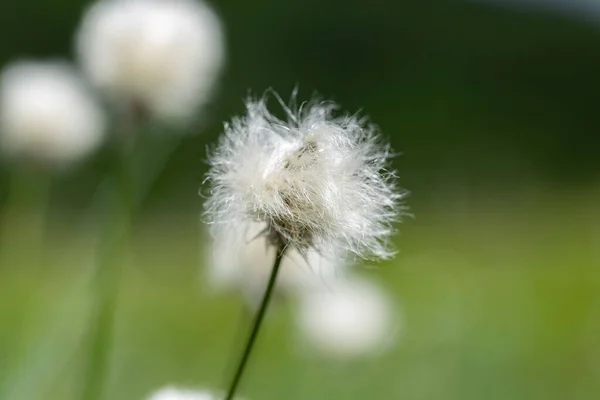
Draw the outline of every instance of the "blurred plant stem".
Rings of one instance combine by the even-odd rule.
[[[92,280],[92,310],[88,334],[89,355],[86,361],[81,400],[95,400],[102,399],[108,375],[113,336],[119,284],[123,267],[126,262],[129,250],[133,211],[133,181],[131,171],[131,158],[132,146],[115,146],[112,164],[110,206],[108,210],[106,226]]]
[[[51,180],[47,171],[30,166],[24,166],[16,165],[10,173],[10,185],[7,198],[2,211],[0,241],[0,264],[4,267],[11,266],[19,269],[40,266],[42,255],[48,198]]]
[[[235,394],[259,333],[261,327],[272,296],[282,260],[284,256],[286,247],[282,242],[278,248],[267,286],[258,310],[256,313],[249,335],[240,360],[237,367],[233,378],[228,390],[225,400],[230,400],[234,399]]]

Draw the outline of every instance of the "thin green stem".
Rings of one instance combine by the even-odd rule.
[[[240,360],[226,396],[224,400],[231,400],[234,398],[236,391],[241,379],[257,338],[265,315],[273,293],[278,274],[285,251],[285,247],[281,245],[278,250],[276,256],[271,272],[269,280],[258,310],[256,314],[249,336]]]
[[[86,367],[83,383],[82,400],[100,400],[103,396],[103,392],[107,379],[113,338],[118,287],[120,281],[122,268],[126,258],[130,239],[132,212],[131,182],[128,152],[120,151],[114,163],[115,168],[113,172],[113,198],[106,231],[92,283],[93,287],[93,305],[89,335],[90,352]]]

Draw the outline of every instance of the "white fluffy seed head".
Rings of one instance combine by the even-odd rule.
[[[224,60],[224,41],[220,22],[216,14],[201,0],[100,0],[86,12],[76,38],[76,50],[82,66],[93,83],[116,101],[126,104],[137,104],[160,118],[179,119],[190,117],[209,97]]]
[[[212,225],[212,232],[217,238],[227,233],[228,226],[249,219],[265,223],[278,239],[302,252],[312,248],[324,256],[347,251],[360,257],[375,259],[391,256],[387,242],[393,231],[391,224],[397,219],[400,209],[398,202],[404,195],[396,189],[394,173],[387,169],[391,153],[389,146],[382,141],[375,127],[355,115],[334,116],[336,104],[314,101],[304,104],[297,110],[283,106],[288,120],[280,120],[267,110],[266,99],[247,101],[247,115],[237,118],[225,126],[225,130],[218,145],[209,156],[210,171],[207,178],[211,186],[210,196],[205,205],[207,218]]]
[[[368,281],[355,278],[353,280],[339,281],[328,290],[317,293],[307,293],[302,297],[297,310],[297,324],[307,343],[311,345],[322,354],[335,357],[349,357],[364,356],[382,351],[392,344],[398,330],[398,321],[394,317],[394,308],[390,300],[380,287]]]
[[[92,152],[102,141],[105,125],[104,113],[75,70],[65,63],[59,62],[37,62],[23,61],[11,64],[4,69],[0,78],[0,141],[3,152],[9,156],[30,158],[38,162],[62,165],[77,161]]]
[[[263,233],[267,227],[266,223],[248,222],[230,226],[229,234],[213,241],[207,270],[209,283],[218,289],[229,289],[240,290],[253,306],[261,299],[268,281],[276,255],[276,249]],[[303,255],[296,249],[291,248],[286,251],[280,269],[276,285],[276,292],[281,295],[296,295],[305,291],[317,291],[322,290],[344,275],[345,271],[345,265],[338,257],[331,259],[323,256],[311,249]]]

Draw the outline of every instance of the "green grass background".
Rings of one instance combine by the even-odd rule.
[[[242,394],[251,399],[593,399],[600,395],[600,253],[595,245],[599,237],[598,193],[578,192],[555,198],[544,195],[531,207],[517,206],[507,198],[505,205],[472,210],[468,218],[458,219],[437,208],[406,222],[396,242],[401,251],[395,260],[371,268],[357,267],[357,272],[379,282],[393,297],[403,328],[396,345],[383,355],[348,361],[326,359],[302,346],[293,322],[293,303],[277,304],[271,311],[242,387]],[[247,321],[240,296],[214,293],[202,279],[204,237],[195,215],[172,215],[167,219],[150,218],[137,227],[134,253],[124,275],[119,299],[117,328],[107,399],[140,399],[163,384],[221,388],[226,382]],[[47,251],[42,269],[4,272],[0,287],[0,395],[13,399],[71,399],[80,383],[83,356],[81,336],[85,326],[89,296],[83,277],[93,258],[93,238],[62,234]]]

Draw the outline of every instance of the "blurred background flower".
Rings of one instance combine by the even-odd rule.
[[[24,61],[14,63],[4,68],[0,80],[0,138],[3,152],[11,158],[22,157],[39,164],[55,164],[64,165],[79,160],[96,149],[102,140],[106,123],[103,111],[90,91],[85,85],[83,80],[73,68],[62,62],[32,62]]]
[[[174,387],[166,387],[157,391],[147,398],[147,400],[217,400],[220,398],[216,394],[206,391],[187,389],[180,388]]]
[[[297,325],[306,338],[308,343],[327,356],[342,357],[362,356],[380,352],[392,345],[399,328],[399,322],[392,302],[380,287],[366,280],[355,277],[345,280],[339,280],[319,292],[308,292],[303,294],[297,312]]]
[[[136,107],[162,118],[172,119],[191,118],[199,105],[207,102],[224,59],[223,38],[220,21],[210,7],[201,1],[191,0],[101,0],[89,8],[84,15],[76,40],[77,55],[83,68],[97,87],[126,107]]]
[[[255,307],[261,299],[268,281],[276,254],[276,250],[264,235],[266,224],[250,222],[238,224],[237,228],[230,231],[228,235],[222,236],[216,240],[205,239],[207,244],[212,243],[212,246],[202,245],[203,251],[210,256],[203,268],[205,274],[202,279],[211,287],[222,290],[240,290],[245,297],[251,307]],[[336,280],[344,276],[347,272],[347,267],[344,261],[337,258],[328,258],[313,250],[309,251],[305,254],[301,254],[298,250],[290,248],[284,257],[276,285],[276,291],[279,296],[294,296],[305,291],[320,291]]]

